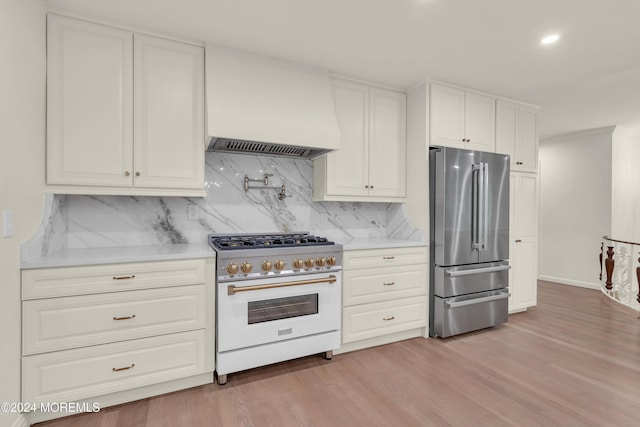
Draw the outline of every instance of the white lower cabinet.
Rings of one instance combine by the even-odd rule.
[[[89,399],[100,403],[102,407],[202,384],[213,382],[214,353],[215,259],[202,259],[23,270],[22,275],[23,299],[22,401],[40,403],[80,401]],[[32,413],[32,422],[67,415],[62,412]]]
[[[341,352],[358,349],[424,335],[424,329],[427,325],[428,311],[427,301],[428,287],[427,258],[427,247],[412,247],[410,248],[397,248],[345,251],[343,259],[343,315]]]
[[[205,372],[206,368],[205,348],[206,334],[204,329],[177,334],[172,334],[155,337],[43,354],[23,358],[23,402],[68,402],[181,378]]]

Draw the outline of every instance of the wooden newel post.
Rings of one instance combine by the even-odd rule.
[[[602,242],[601,245],[599,256],[600,270],[599,276],[599,280],[602,281],[602,277],[603,259],[603,249],[604,245]]]
[[[640,303],[640,267],[637,267],[636,270],[636,274],[639,285],[639,290],[637,296],[637,302]],[[640,258],[638,258],[639,263],[640,262]]]
[[[607,255],[607,259],[605,260],[606,278],[606,286],[605,286],[607,290],[612,290],[613,286],[612,277],[613,277],[614,265],[615,263],[613,258],[614,254],[614,246],[608,246]]]

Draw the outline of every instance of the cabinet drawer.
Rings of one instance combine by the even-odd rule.
[[[22,275],[22,289],[23,299],[30,299],[77,295],[162,287],[205,283],[206,259],[197,259],[195,260],[185,260],[88,266],[23,270]]]
[[[427,294],[427,267],[424,263],[409,267],[406,266],[347,271],[343,272],[343,305],[347,306],[356,304],[376,302]]]
[[[187,286],[74,297],[57,298],[25,301],[23,305],[23,354],[32,354],[100,344],[169,333],[205,328],[206,294],[204,285]]]
[[[346,343],[427,326],[427,307],[427,296],[422,296],[348,307],[343,308],[343,331],[342,342]]]
[[[365,268],[371,268],[388,267],[404,265],[423,264],[427,264],[427,247],[410,247],[408,248],[399,248],[381,249],[363,250],[345,251],[343,255],[343,266],[344,270],[351,270]]]
[[[213,370],[212,363],[207,363],[205,356],[205,330],[200,330],[110,344],[24,357],[22,361],[23,390],[22,395],[23,401],[34,402],[66,402],[79,400],[204,373]]]

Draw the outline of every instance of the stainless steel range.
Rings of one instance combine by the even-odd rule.
[[[342,246],[322,237],[312,236],[307,233],[287,233],[283,234],[249,234],[243,235],[209,234],[209,244],[217,252],[216,339],[216,369],[219,384],[226,384],[228,374],[256,367],[313,354],[324,353],[325,358],[331,359],[333,350],[340,347]]]

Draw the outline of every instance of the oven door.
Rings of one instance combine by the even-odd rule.
[[[217,308],[217,351],[221,352],[321,333],[340,330],[341,298],[341,272],[311,274],[278,278],[258,279],[218,283]]]

